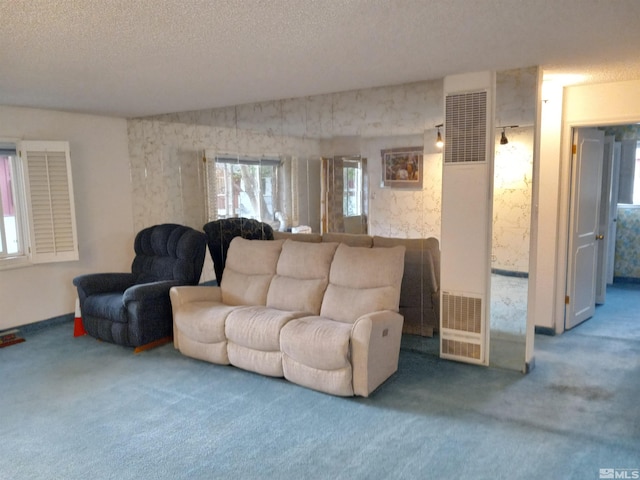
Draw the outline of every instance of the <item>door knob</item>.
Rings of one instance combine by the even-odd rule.
[[[596,235],[596,239],[599,240],[600,240],[604,239],[604,235]]]

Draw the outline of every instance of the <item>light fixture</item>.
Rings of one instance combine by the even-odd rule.
[[[444,144],[440,130],[441,127],[443,127],[443,124],[438,124],[440,125],[436,125],[437,131],[437,136],[436,145],[438,148],[442,148]]]
[[[519,126],[517,125],[512,125],[508,126],[500,126],[496,128],[501,128],[502,130],[500,141],[500,145],[505,145],[509,143],[509,141],[506,135],[506,128],[516,128]]]
[[[506,137],[505,128],[503,128],[501,136],[500,143],[501,145],[505,145],[508,144],[508,138]]]

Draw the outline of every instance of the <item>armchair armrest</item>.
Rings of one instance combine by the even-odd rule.
[[[353,326],[351,335],[352,347],[353,388],[354,394],[366,397],[396,371],[398,367],[403,321],[403,316],[396,312],[386,310],[367,314],[357,319]]]
[[[134,284],[137,276],[132,273],[95,273],[78,276],[73,279],[73,284],[81,291],[80,296],[87,296],[100,293],[111,292],[123,292]]]
[[[179,282],[170,280],[168,281],[162,281],[152,282],[134,285],[130,287],[124,292],[123,299],[125,305],[133,301],[146,301],[150,300],[154,301],[160,298],[168,298],[168,295],[171,288],[179,284]]]

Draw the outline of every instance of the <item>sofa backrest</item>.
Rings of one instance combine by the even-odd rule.
[[[389,247],[403,244],[406,248],[405,259],[405,267],[400,304],[406,304],[412,299],[418,298],[425,292],[435,292],[439,291],[440,262],[439,241],[435,238],[405,239],[373,236],[373,247]]]
[[[229,305],[266,305],[267,296],[270,284],[275,274],[278,261],[284,240],[248,240],[241,237],[235,237],[231,242],[228,249],[224,273],[221,284],[222,301]]]
[[[254,219],[239,217],[233,217],[211,221],[204,225],[203,229],[206,235],[208,248],[213,262],[215,274],[218,284],[221,284],[229,246],[232,239],[239,236],[246,239],[251,239],[270,240],[274,239],[272,227],[268,224]]]
[[[367,313],[383,310],[390,310],[398,312],[401,282],[403,277],[405,247],[401,245],[387,248],[350,247],[345,244],[340,244],[337,248],[332,261],[329,282],[322,303],[320,315],[339,321],[347,323],[353,323],[361,316]]]
[[[276,240],[280,239],[284,240],[288,239],[303,242],[320,243],[323,239],[322,234],[316,233],[298,233],[286,232],[274,231],[273,234]]]
[[[290,311],[302,311],[314,315],[319,315],[323,297],[329,281],[329,272],[338,243],[314,243],[286,240],[283,245],[277,265],[276,274],[271,282],[267,297],[267,307]]]
[[[373,240],[371,236],[363,234],[337,233],[338,232],[328,232],[322,234],[322,242],[334,242],[343,243],[349,246],[356,247],[373,247]]]

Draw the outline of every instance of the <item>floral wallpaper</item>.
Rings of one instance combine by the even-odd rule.
[[[129,144],[134,203],[134,221],[136,229],[162,222],[177,222],[200,228],[206,223],[205,166],[203,159],[205,151],[254,155],[288,155],[301,161],[317,161],[320,157],[343,153],[339,142],[344,138],[367,159],[369,192],[368,203],[368,234],[403,238],[440,237],[442,153],[435,145],[436,125],[443,122],[443,79],[400,85],[212,109],[168,114],[129,120]],[[510,143],[496,150],[496,197],[494,205],[494,267],[521,272],[528,271],[528,246],[532,148],[532,126],[535,109],[536,68],[503,71],[497,73],[496,125],[508,124],[524,126],[509,131]],[[381,149],[424,145],[423,188],[414,190],[383,188]],[[320,183],[320,179],[307,175],[307,181]],[[318,208],[308,197],[309,209]],[[308,192],[319,189],[309,183]],[[516,165],[524,170],[514,173]]]
[[[507,129],[509,144],[500,145],[499,140],[500,133],[497,134],[494,164],[494,184],[492,262],[493,268],[513,272],[524,273],[528,271],[532,191],[533,159],[533,126]]]
[[[614,277],[629,279],[640,279],[640,206],[625,206],[619,205],[618,210],[614,268]]]

